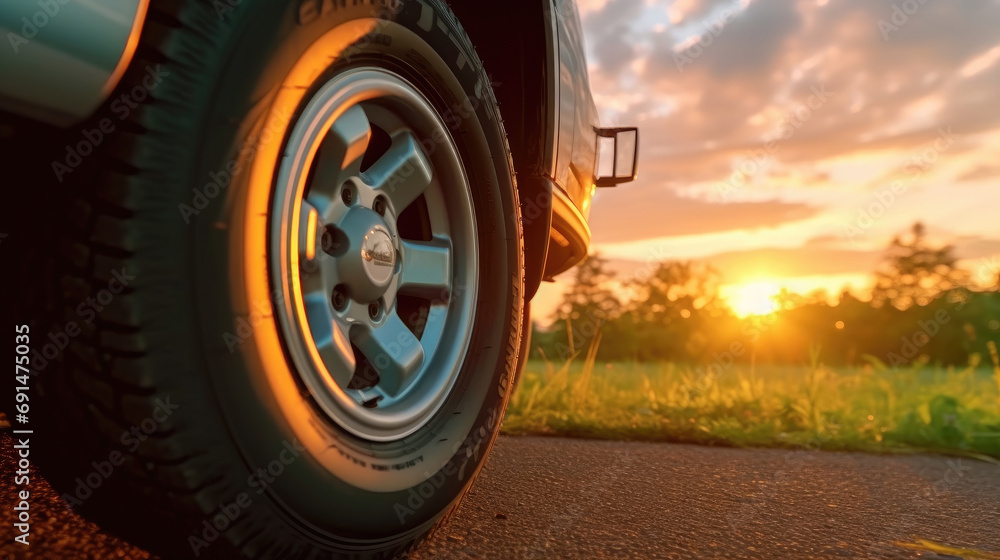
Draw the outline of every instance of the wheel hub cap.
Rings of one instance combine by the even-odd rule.
[[[357,67],[335,76],[315,93],[293,125],[276,179],[269,261],[271,279],[279,288],[275,305],[285,344],[300,379],[319,406],[337,426],[363,438],[382,442],[406,437],[426,424],[450,394],[470,343],[478,283],[478,245],[470,187],[459,153],[436,110],[410,83],[385,70]]]
[[[345,255],[338,260],[339,277],[344,281],[347,293],[354,299],[360,301],[374,301],[383,296],[396,275],[397,251],[396,235],[390,232],[390,228],[380,216],[373,211],[363,208],[357,208],[349,211],[341,226],[349,247]],[[336,286],[328,286],[331,290]]]
[[[375,226],[365,235],[362,244],[361,254],[365,270],[368,274],[370,279],[377,284],[384,286],[392,275],[392,269],[395,264],[395,248],[389,235],[383,227]]]

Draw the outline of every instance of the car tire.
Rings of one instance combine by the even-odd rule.
[[[151,5],[140,47],[120,91],[143,91],[144,101],[126,109],[112,101],[101,113],[122,123],[101,150],[102,173],[82,187],[71,207],[80,232],[65,241],[55,267],[61,310],[52,330],[77,322],[84,331],[37,377],[44,412],[66,443],[44,466],[70,506],[139,545],[170,558],[393,558],[408,550],[453,511],[476,477],[497,435],[518,367],[523,333],[523,241],[510,152],[489,79],[456,18],[441,0],[396,0],[376,4],[262,0],[176,1]]]

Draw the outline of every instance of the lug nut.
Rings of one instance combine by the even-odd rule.
[[[353,201],[353,193],[349,187],[344,187],[342,190],[342,198],[343,202],[347,205],[351,205]]]
[[[332,235],[328,229],[324,229],[322,233],[320,242],[321,248],[324,252],[329,253],[335,249],[335,244]]]
[[[384,199],[381,197],[379,197],[374,200],[373,208],[378,214],[383,215],[385,214],[386,206]]]
[[[335,227],[331,225],[327,225],[323,230],[320,240],[320,247],[323,252],[331,256],[339,256],[341,249],[345,247],[344,234]]]
[[[347,303],[347,298],[343,290],[338,287],[334,289],[332,299],[332,304],[336,310],[341,311],[346,307]]]
[[[371,302],[368,307],[369,314],[371,319],[375,319],[379,316],[380,307],[377,302]]]

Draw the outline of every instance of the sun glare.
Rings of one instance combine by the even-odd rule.
[[[723,291],[723,297],[736,315],[742,318],[753,315],[766,315],[777,310],[778,304],[773,297],[779,293],[782,286],[775,281],[764,280],[731,286]]]

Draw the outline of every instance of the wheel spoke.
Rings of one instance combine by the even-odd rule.
[[[380,326],[362,331],[356,340],[358,347],[379,373],[380,377],[379,386],[387,394],[391,396],[397,395],[406,387],[407,383],[423,362],[424,354],[421,343],[406,326],[396,312],[390,312]]]
[[[304,263],[314,261],[317,257],[317,253],[320,243],[320,227],[319,213],[315,207],[309,202],[303,199],[299,221],[299,252],[300,262]]]
[[[364,109],[359,105],[354,105],[348,109],[333,123],[320,147],[315,175],[311,184],[309,197],[322,210],[339,191],[342,184],[347,178],[359,175],[361,162],[371,140],[371,127]]]
[[[333,124],[324,141],[324,149],[329,147],[333,150],[332,154],[343,154],[339,161],[341,171],[346,171],[345,175],[354,176],[360,173],[361,161],[368,147],[371,137],[371,127],[364,109],[359,105],[354,105],[342,114]]]
[[[413,202],[430,184],[432,177],[432,166],[409,130],[395,135],[388,151],[371,166],[364,174],[365,181],[379,194],[386,196],[397,215]]]
[[[323,291],[316,290],[305,295],[304,300],[310,330],[321,358],[334,382],[342,388],[346,388],[352,377],[356,368],[356,361],[346,329],[346,325],[334,319],[330,311],[328,297]]]
[[[324,289],[337,284],[338,273],[336,259],[327,253],[337,251],[336,243],[342,243],[341,239],[336,235],[327,236],[326,243],[333,247],[324,247],[324,238],[323,233],[326,228],[322,223],[318,209],[309,201],[303,200],[300,214],[299,231],[299,261],[303,293]]]
[[[446,300],[451,290],[452,279],[451,252],[450,244],[443,240],[424,242],[402,240],[402,266],[399,289],[400,292],[436,299]]]

